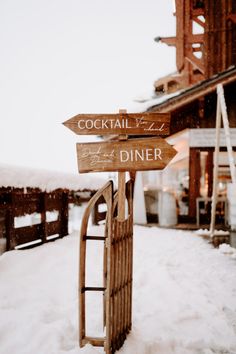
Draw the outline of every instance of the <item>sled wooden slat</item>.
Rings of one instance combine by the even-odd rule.
[[[94,346],[104,346],[105,340],[105,338],[88,337],[84,337],[82,340],[82,346],[85,346],[86,344],[90,344]]]
[[[105,241],[106,237],[102,236],[84,236],[84,240],[94,240],[101,241]]]
[[[82,288],[81,291],[82,293],[86,291],[104,291],[107,289],[103,287],[84,287],[86,288]]]

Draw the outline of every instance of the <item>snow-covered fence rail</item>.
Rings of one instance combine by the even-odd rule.
[[[6,250],[11,250],[18,246],[29,244],[34,245],[38,245],[68,235],[68,213],[69,203],[77,204],[88,201],[93,193],[91,191],[85,195],[80,196],[78,191],[77,193],[72,191],[59,189],[51,192],[43,192],[38,189],[26,188],[28,189],[12,188],[0,188],[0,240],[5,240],[6,246]]]

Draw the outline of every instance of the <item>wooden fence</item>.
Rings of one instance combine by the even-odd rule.
[[[37,245],[68,235],[68,219],[69,203],[77,204],[88,201],[95,191],[83,191],[77,192],[59,189],[49,193],[37,189],[25,188],[27,189],[11,188],[0,188],[0,239],[6,240],[6,250],[13,250],[16,246],[24,245],[29,243]],[[38,219],[38,223],[34,225],[29,225],[21,227],[17,227],[15,218],[27,215],[31,215],[37,213]],[[49,221],[48,218],[50,212],[54,212],[56,216],[55,221]]]

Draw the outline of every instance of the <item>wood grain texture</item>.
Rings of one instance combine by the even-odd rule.
[[[121,221],[125,220],[125,203],[126,199],[125,197],[126,181],[126,172],[118,172],[118,220]],[[128,136],[126,135],[119,135],[118,139],[120,140],[118,141],[126,141],[128,140]],[[120,108],[119,112],[120,116],[121,114],[125,114],[128,112],[125,110],[121,110]]]
[[[79,290],[79,320],[80,326],[79,330],[80,346],[83,346],[89,343],[94,346],[103,346],[105,354],[112,354],[121,348],[132,326],[132,297],[133,247],[133,183],[130,179],[126,184],[125,192],[128,208],[127,219],[120,221],[117,216],[118,193],[113,194],[112,182],[108,182],[103,188],[94,195],[88,204],[84,214],[81,227],[80,242]],[[88,261],[86,255],[86,244],[89,238],[88,234],[88,220],[92,210],[102,195],[107,205],[107,212],[104,236],[105,240],[104,244],[103,281],[103,286],[99,287],[94,287],[86,286],[86,265]],[[104,292],[103,310],[104,330],[105,336],[100,338],[90,336],[88,337],[86,333],[86,305],[85,296],[88,291],[95,291]]]
[[[119,221],[123,221],[125,218],[125,191],[126,185],[125,187],[126,177],[126,172],[118,172],[118,217]]]
[[[161,138],[152,138],[148,139],[134,139],[126,141],[107,142],[95,143],[77,143],[77,155],[79,172],[82,173],[89,172],[118,171],[134,171],[157,170],[164,169],[166,166],[176,154],[176,150],[163,139]]]
[[[170,121],[170,113],[160,113],[154,112],[146,113],[126,113],[122,112],[118,114],[79,114],[64,122],[64,125],[78,135],[107,135],[117,134],[140,135],[161,135],[165,136],[169,135]]]

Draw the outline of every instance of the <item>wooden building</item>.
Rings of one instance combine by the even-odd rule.
[[[147,110],[157,112],[171,112],[171,135],[188,128],[215,128],[217,94],[216,96],[216,88],[218,84],[222,84],[224,88],[230,127],[236,128],[236,102],[235,98],[236,88],[236,2],[232,0],[218,0],[214,2],[207,0],[176,0],[176,37],[163,38],[157,37],[156,40],[176,47],[176,59],[177,73],[160,79],[155,82],[155,90],[157,94],[165,94],[176,92],[174,96],[163,101],[159,104],[152,106]],[[205,146],[197,147],[190,147],[189,152],[189,220],[196,220],[196,200],[200,195],[200,185],[201,173],[200,162],[202,151],[206,157],[205,176],[207,187],[207,196],[210,197],[212,193],[213,171],[213,156],[214,148],[206,142]]]
[[[167,112],[171,112],[171,134],[174,134],[188,128],[215,128],[216,106],[217,97],[216,92],[216,86],[220,83],[224,86],[226,101],[228,109],[230,123],[230,127],[235,128],[236,126],[236,102],[235,98],[236,88],[236,68],[233,68],[220,74],[213,78],[200,83],[182,91],[179,95],[173,97],[158,105],[152,107],[148,110],[154,111]],[[206,172],[208,189],[207,193],[210,198],[212,193],[213,171],[213,157],[214,147],[209,147],[207,141],[205,147],[190,147],[189,154],[189,216],[194,219],[196,215],[196,198],[200,196],[200,180],[201,176],[200,159],[201,151],[205,151],[207,155]]]

